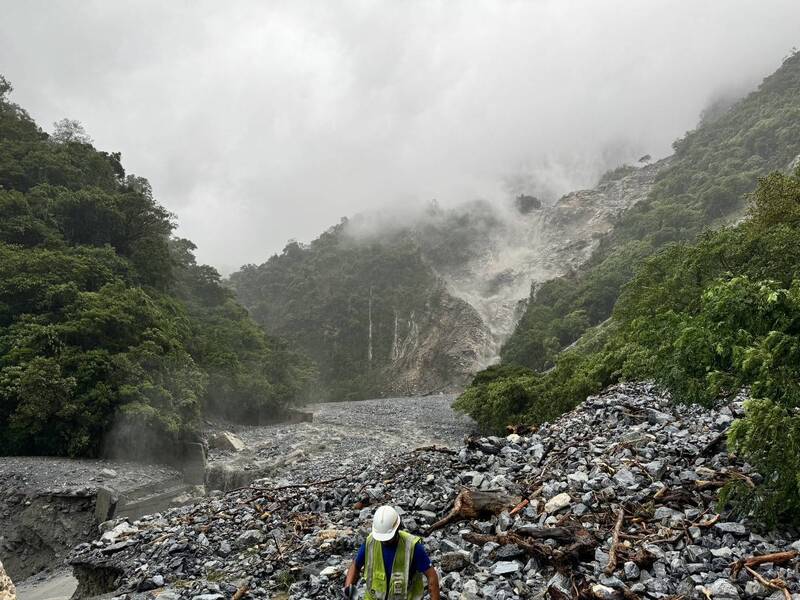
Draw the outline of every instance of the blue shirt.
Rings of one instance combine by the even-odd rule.
[[[409,580],[418,572],[423,573],[431,567],[431,562],[424,548],[423,544],[420,542],[414,546],[414,554],[409,571]],[[381,544],[383,557],[384,566],[387,581],[390,579],[394,560],[396,552],[397,545],[391,546],[387,544]],[[366,544],[362,543],[355,560],[356,566],[359,571],[365,563]]]

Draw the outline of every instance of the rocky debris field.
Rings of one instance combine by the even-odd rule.
[[[251,427],[233,426],[235,437],[241,440],[242,446],[237,449],[225,440],[217,438],[217,443],[210,443],[207,472],[207,488],[225,491],[246,485],[255,479],[268,477],[277,485],[314,480],[337,476],[345,469],[375,465],[378,469],[389,456],[422,445],[460,445],[464,438],[474,427],[472,420],[453,411],[450,407],[454,399],[454,395],[437,395],[425,397],[391,398],[351,402],[323,403],[306,408],[313,413],[313,422]]]
[[[41,457],[1,457],[0,462],[0,557],[9,573],[17,583],[32,575],[64,567],[63,561],[74,544],[97,537],[93,511],[96,491],[99,486],[111,485],[120,490],[138,487],[147,482],[156,482],[176,477],[179,473],[167,467],[126,462],[98,460],[77,460]]]
[[[115,489],[123,490],[135,488],[147,483],[168,479],[181,474],[177,470],[161,465],[151,465],[133,462],[96,459],[76,459],[45,457],[0,457],[0,498],[19,495],[36,496],[52,495],[63,496],[90,496],[95,494],[98,486],[112,485]]]
[[[590,399],[574,411],[530,434],[468,439],[459,450],[428,446],[362,465],[328,465],[304,483],[279,485],[268,480],[198,504],[135,521],[105,523],[103,539],[77,547],[71,560],[81,584],[78,597],[111,592],[121,598],[143,598],[213,600],[228,598],[339,598],[345,570],[368,530],[373,509],[384,502],[400,509],[406,529],[424,536],[424,543],[440,571],[444,598],[452,600],[546,598],[734,598],[759,597],[800,599],[798,531],[759,532],[755,525],[717,510],[717,490],[730,480],[749,485],[760,477],[724,451],[724,433],[741,409],[739,401],[715,410],[672,405],[647,384],[625,384]]]

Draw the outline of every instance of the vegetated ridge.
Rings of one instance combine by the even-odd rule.
[[[409,395],[462,389],[475,371],[492,363],[519,318],[532,283],[546,281],[582,265],[624,211],[646,197],[658,172],[670,162],[666,160],[639,168],[628,167],[609,174],[595,189],[574,192],[548,204],[523,194],[507,206],[498,207],[486,201],[476,201],[445,209],[433,201],[421,214],[401,218],[368,213],[344,220],[309,244],[289,243],[280,254],[259,265],[247,265],[229,278],[238,298],[267,330],[290,339],[312,357],[320,368],[321,399],[355,399],[400,394]]]
[[[753,398],[746,406],[746,415],[731,428],[731,449],[746,456],[766,478],[756,490],[741,491],[741,510],[752,511],[769,521],[800,519],[800,459],[796,450],[800,434],[800,248],[800,54],[794,54],[754,92],[712,122],[703,124],[675,144],[676,152],[669,167],[661,172],[649,197],[626,213],[585,266],[572,275],[548,282],[534,292],[522,321],[502,351],[503,363],[478,374],[457,404],[487,428],[498,429],[509,422],[541,423],[567,411],[591,394],[620,379],[652,378],[672,392],[676,401],[708,403],[750,386]],[[570,349],[559,354],[559,350],[576,341]]]
[[[103,452],[171,456],[175,443],[191,435],[201,413],[251,420],[278,412],[295,399],[313,372],[307,360],[261,330],[227,290],[213,268],[195,263],[191,241],[173,238],[174,217],[155,201],[147,180],[124,172],[119,154],[96,150],[78,122],[63,120],[52,136],[42,131],[24,110],[9,100],[11,85],[0,76],[0,454],[98,455]]]

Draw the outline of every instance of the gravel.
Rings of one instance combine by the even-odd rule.
[[[208,500],[129,523],[105,523],[105,539],[76,547],[71,558],[85,594],[111,592],[125,598],[227,598],[246,588],[245,598],[339,598],[345,569],[368,531],[373,510],[385,502],[400,509],[406,529],[419,534],[448,511],[464,485],[529,498],[529,504],[511,516],[508,511],[471,521],[454,522],[427,535],[423,542],[442,576],[443,598],[450,600],[548,598],[572,598],[577,590],[586,598],[707,598],[784,597],[780,590],[764,590],[745,569],[734,570],[735,561],[755,555],[791,550],[800,540],[797,530],[760,532],[753,523],[716,510],[717,489],[727,481],[760,481],[748,465],[731,458],[715,441],[741,411],[740,400],[713,410],[669,404],[669,399],[647,384],[624,384],[605,391],[553,423],[525,436],[470,438],[452,453],[434,449],[408,452],[409,439],[381,454],[364,425],[382,417],[366,403],[359,414],[337,416],[343,437],[315,453],[302,468]],[[783,564],[772,563],[755,567],[766,580],[783,580],[795,599],[800,599],[800,582],[795,559]],[[567,528],[575,542],[531,537],[539,528]],[[611,548],[616,518],[622,509],[621,544]],[[434,421],[423,424],[429,432],[437,429]],[[313,486],[308,482],[342,478]],[[607,567],[616,552],[616,567]]]

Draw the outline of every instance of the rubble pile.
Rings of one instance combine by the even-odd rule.
[[[359,401],[323,403],[309,407],[313,412],[313,422],[282,424],[271,426],[238,426],[235,434],[244,446],[243,450],[233,451],[216,443],[210,444],[206,483],[208,488],[225,491],[247,485],[255,479],[269,477],[278,485],[334,477],[344,470],[360,466],[362,470],[371,464],[379,467],[393,454],[422,445],[441,444],[450,445],[459,443],[474,427],[472,419],[455,413],[450,407],[456,396],[443,394],[425,397],[388,398]]]
[[[125,598],[220,600],[224,598],[340,598],[344,572],[369,529],[372,513],[379,504],[391,503],[403,514],[403,528],[420,535],[441,575],[442,597],[452,600],[546,598],[800,598],[800,575],[797,570],[800,543],[798,531],[759,532],[754,524],[717,511],[718,489],[730,481],[753,486],[760,476],[725,452],[723,435],[742,408],[738,401],[714,410],[673,405],[648,384],[624,384],[591,398],[571,413],[531,434],[469,438],[459,450],[436,445],[409,450],[368,466],[326,464],[318,470],[326,477],[282,485],[267,479],[203,502],[134,521],[106,522],[101,540],[76,547],[71,560],[81,585],[76,598],[111,592]]]

